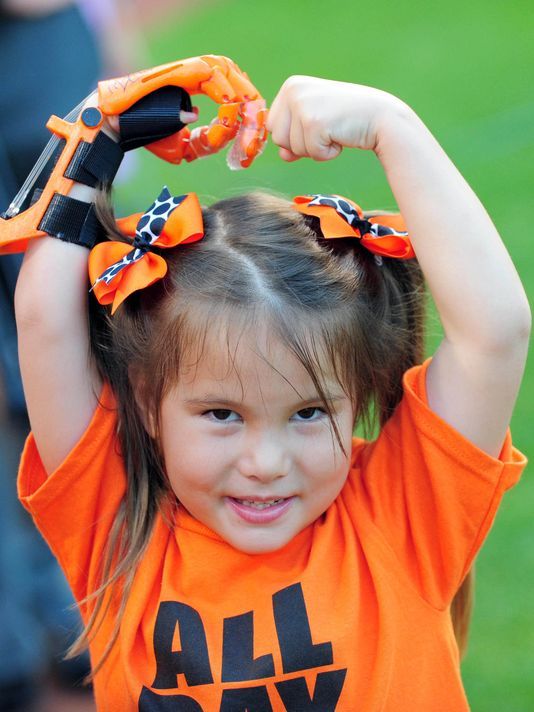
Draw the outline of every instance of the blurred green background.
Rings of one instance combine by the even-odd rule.
[[[147,31],[150,61],[155,64],[206,53],[229,55],[246,71],[270,104],[282,82],[291,74],[307,74],[380,87],[401,97],[419,113],[483,201],[501,233],[531,297],[534,289],[534,252],[532,248],[534,220],[534,5],[531,0],[505,2],[450,0],[446,3],[375,0],[369,3],[272,0],[266,4],[240,0],[182,3],[171,16]],[[474,712],[534,711],[534,484],[528,468],[518,486],[508,493],[476,565],[476,602],[468,653],[463,664],[463,679]],[[318,164],[306,159],[289,165],[282,162],[271,144],[249,171],[229,172],[223,155],[179,167],[167,165],[143,151],[134,176],[117,188],[118,215],[146,208],[165,182],[174,193],[194,191],[206,202],[261,186],[293,195],[310,192],[337,192],[351,197],[366,208],[395,208],[394,200],[375,156],[347,151],[336,161]],[[515,444],[528,455],[533,455],[534,370],[528,368],[512,424]],[[208,123],[217,110],[214,104],[200,97],[201,123]],[[439,327],[435,318],[429,322],[429,353],[440,338]],[[462,239],[461,229],[450,239]]]

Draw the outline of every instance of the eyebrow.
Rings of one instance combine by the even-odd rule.
[[[184,402],[188,405],[199,406],[207,406],[215,404],[213,403],[232,409],[238,408],[243,406],[243,402],[230,400],[225,398],[221,398],[218,394],[211,394],[209,393],[199,398],[188,399]],[[323,403],[323,399],[318,396],[306,399],[292,404],[291,408],[303,408],[314,403]],[[348,397],[345,395],[337,395],[325,393],[327,403],[336,402],[343,400]]]

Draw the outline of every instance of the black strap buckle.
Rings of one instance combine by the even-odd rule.
[[[104,237],[104,231],[96,216],[94,204],[81,201],[56,193],[52,199],[38,227],[42,231],[63,241],[91,248],[98,242],[102,241]]]
[[[100,130],[92,143],[81,141],[78,146],[64,175],[73,181],[94,187],[98,184],[106,184],[112,182],[121,163],[124,153],[120,145]]]

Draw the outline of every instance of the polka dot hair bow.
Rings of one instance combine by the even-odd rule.
[[[167,271],[166,261],[159,255],[152,252],[152,247],[167,248],[200,240],[204,234],[201,208],[197,196],[193,193],[173,197],[165,186],[159,196],[145,213],[139,213],[117,220],[117,226],[126,235],[134,238],[133,245],[116,241],[103,242],[94,247],[89,256],[89,277],[97,300],[102,304],[112,304],[112,314],[129,295],[135,291],[147,287],[163,277]]]
[[[391,215],[377,215],[366,219],[360,207],[349,199],[336,195],[315,194],[306,196],[296,196],[293,201],[294,208],[301,213],[319,218],[321,231],[325,239],[355,237],[361,241],[362,246],[377,255],[400,259],[409,259],[415,256],[403,219],[399,214]]]

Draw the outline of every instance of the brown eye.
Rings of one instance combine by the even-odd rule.
[[[212,420],[219,422],[233,422],[239,419],[239,415],[233,411],[229,409],[213,409],[204,413],[204,414]]]
[[[224,421],[229,419],[231,415],[232,411],[231,411],[227,409],[217,409],[212,411],[213,415],[215,419]]]
[[[310,407],[299,410],[296,414],[296,419],[299,421],[312,421],[317,420],[324,415],[324,410],[320,408],[314,407]]]

